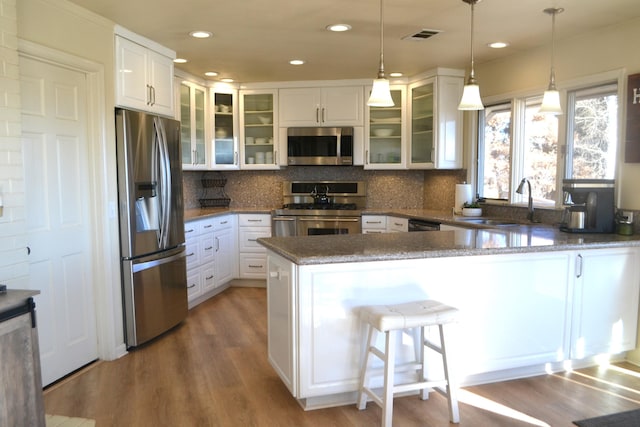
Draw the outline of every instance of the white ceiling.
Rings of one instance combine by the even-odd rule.
[[[155,0],[70,0],[77,4],[176,51],[178,56],[190,61],[177,67],[199,77],[206,71],[220,72],[219,78],[230,77],[237,82],[249,82],[372,78],[377,74],[379,55],[379,0]],[[542,11],[549,7],[562,7],[566,10],[556,18],[556,40],[568,38],[640,16],[640,0],[483,0],[475,6],[475,40],[474,45],[476,64],[536,47],[551,48],[551,17]],[[408,77],[436,67],[464,68],[468,66],[470,51],[470,6],[461,0],[384,0],[384,60],[386,73],[401,71]],[[440,34],[423,41],[409,41],[401,39],[422,29],[442,30]],[[332,23],[348,23],[353,29],[345,33],[331,33],[324,28]],[[187,34],[193,30],[206,30],[215,34],[212,38],[203,40],[193,39]],[[511,46],[498,50],[487,48],[487,42],[507,41]],[[287,61],[293,58],[308,61],[304,66],[290,66]]]

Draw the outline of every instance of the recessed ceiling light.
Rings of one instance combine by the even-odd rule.
[[[296,59],[292,60],[291,60],[288,62],[292,65],[302,65],[306,62],[304,60]]]
[[[212,33],[207,31],[197,30],[198,31],[193,31],[189,33],[189,35],[195,38],[208,38],[212,36]]]
[[[181,63],[186,63],[188,62],[187,59],[181,58],[176,58],[172,61],[175,63],[178,63],[183,64]]]
[[[509,44],[505,42],[492,42],[494,43],[489,43],[488,45],[490,48],[499,49],[509,46]]]
[[[399,77],[403,76],[403,73],[399,72],[393,72],[388,75],[391,77]]]
[[[220,80],[223,82],[228,83],[232,83],[234,80],[231,78],[224,78]]]
[[[209,72],[205,72],[205,75],[209,77],[213,77],[218,76],[219,73],[214,71],[207,71]]]
[[[351,30],[351,26],[347,24],[333,24],[326,27],[327,30],[335,32],[342,32]]]

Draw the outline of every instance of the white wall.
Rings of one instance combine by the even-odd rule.
[[[26,246],[24,201],[24,183],[21,141],[21,127],[19,79],[17,41],[17,23],[16,0],[0,0],[0,68],[0,197],[2,197],[3,213],[0,219],[0,283],[6,284],[11,288],[25,288],[28,277],[28,270]]]
[[[618,69],[624,69],[624,85],[628,75],[640,72],[640,57],[637,53],[637,40],[640,40],[640,19],[634,19],[612,26],[602,28],[584,35],[564,40],[556,40],[555,63],[557,86],[562,91],[563,82]],[[550,61],[550,44],[534,50],[516,54],[504,59],[476,65],[476,75],[480,85],[482,98],[535,89],[542,94],[548,84]],[[618,173],[618,204],[620,208],[640,210],[640,193],[637,189],[637,184],[640,180],[640,163],[631,164],[620,161]],[[621,114],[626,115],[624,108],[626,100],[621,100]],[[619,146],[619,153],[624,153],[624,142]],[[562,25],[559,20],[556,25]]]

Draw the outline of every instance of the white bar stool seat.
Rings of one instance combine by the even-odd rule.
[[[458,310],[435,300],[425,300],[393,305],[385,305],[365,306],[360,308],[361,320],[366,323],[368,331],[367,348],[361,367],[359,391],[356,404],[359,410],[366,409],[367,395],[382,408],[382,427],[392,427],[393,397],[395,393],[421,390],[420,397],[424,400],[428,399],[428,392],[433,389],[447,397],[450,422],[459,424],[459,413],[457,395],[457,388],[453,383],[450,365],[445,345],[444,325],[457,321]],[[416,362],[402,366],[402,371],[418,371],[418,381],[412,383],[396,385],[394,381],[395,372],[401,368],[395,365],[396,337],[404,329],[419,329],[419,337],[414,337]],[[383,394],[380,396],[369,387],[370,377],[369,360],[372,353],[384,362],[384,383]],[[444,379],[435,381],[426,380],[425,348],[441,354],[444,371]],[[435,343],[425,337],[425,327],[439,326],[440,343]],[[385,347],[384,352],[375,346],[377,331],[385,334]]]

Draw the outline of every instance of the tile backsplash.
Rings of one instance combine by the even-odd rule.
[[[300,166],[274,171],[231,171],[219,172],[227,181],[224,191],[231,199],[230,208],[277,208],[282,206],[282,183],[286,181],[327,180],[352,180],[365,181],[367,185],[367,208],[423,209],[447,210],[453,208],[455,184],[464,181],[466,174],[464,170],[442,171],[404,170],[400,171],[378,170],[366,170],[356,167],[308,167]],[[200,207],[198,200],[204,194],[200,180],[205,172],[195,171],[184,171],[184,196],[186,209]]]

